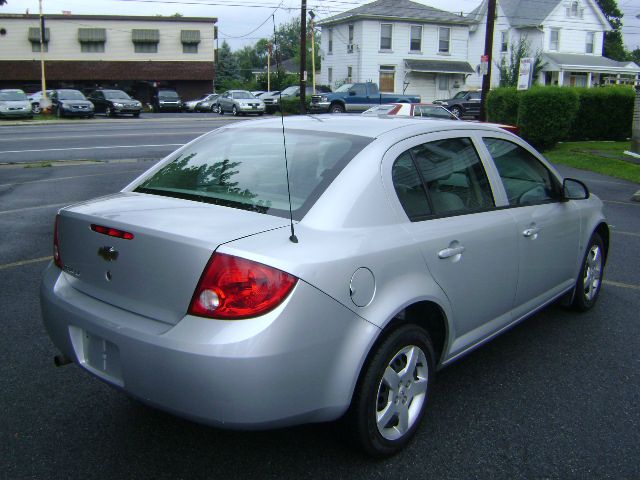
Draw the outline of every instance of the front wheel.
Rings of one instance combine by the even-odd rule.
[[[56,115],[58,118],[62,118],[64,116],[61,107],[58,107],[56,110]]]
[[[113,111],[111,108],[112,107],[106,107],[105,110],[105,115],[106,117],[110,117],[114,116]]]
[[[598,298],[600,292],[605,262],[605,253],[603,241],[598,233],[594,233],[591,238],[584,257],[581,270],[576,282],[573,305],[574,308],[580,311],[586,311],[594,306]]]
[[[330,113],[344,113],[345,111],[345,109],[341,104],[337,103],[336,104],[332,104],[330,107]]]
[[[234,105],[232,108],[232,115],[234,116],[238,116],[239,114],[239,113],[236,106]]]
[[[360,447],[368,454],[378,458],[395,454],[409,442],[417,430],[424,414],[434,370],[434,355],[431,341],[427,332],[416,325],[404,325],[391,333],[376,349],[361,374],[349,414],[352,431]]]
[[[456,106],[455,106],[450,109],[450,110],[456,117],[460,118],[462,115],[462,111],[460,107]]]
[[[32,105],[32,112],[33,114],[37,114],[41,113],[42,110],[39,104],[40,103],[35,103],[33,104]]]

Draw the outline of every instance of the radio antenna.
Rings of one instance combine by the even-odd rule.
[[[279,105],[281,120],[283,139],[284,153],[286,174],[289,209],[290,228],[291,232],[289,239],[292,243],[298,243],[298,239],[295,234],[292,211],[291,194],[287,154],[285,128],[283,112],[281,90],[278,94],[279,100]],[[279,52],[275,22],[275,15],[272,14],[276,57],[276,64],[278,75],[280,71]]]

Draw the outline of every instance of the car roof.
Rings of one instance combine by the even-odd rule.
[[[497,128],[489,125],[441,119],[419,118],[399,116],[366,116],[346,114],[326,114],[324,115],[289,116],[281,120],[280,117],[229,124],[222,128],[244,129],[261,128],[275,128],[282,129],[282,121],[284,121],[285,133],[287,128],[292,129],[357,135],[372,138],[377,138],[389,132],[404,129],[408,131],[415,130],[415,135],[419,134],[447,130],[497,130]]]

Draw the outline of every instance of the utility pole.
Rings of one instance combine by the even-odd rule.
[[[314,24],[315,14],[311,9],[309,12],[310,20],[311,44],[312,71],[312,91],[315,96],[316,92],[316,82],[315,73],[316,69],[315,64],[315,22]]]
[[[491,85],[492,57],[493,45],[494,27],[496,12],[496,0],[488,0],[485,42],[484,56],[488,58],[487,72],[483,77],[481,97],[480,120],[485,121],[487,120],[486,109],[486,101]]]
[[[267,91],[271,91],[270,73],[271,67],[270,69],[271,62],[272,48],[273,50],[272,44],[269,42],[267,46]]]
[[[43,12],[42,0],[39,0],[39,10],[40,32],[40,53],[41,75],[41,83],[42,97],[40,102],[42,111],[45,111],[49,106],[49,100],[47,95],[46,86],[44,52],[46,41],[46,36],[45,23],[44,19]]]
[[[301,27],[300,50],[300,113],[304,115],[306,112],[306,14],[307,16],[306,10],[307,4],[306,0],[301,0]]]

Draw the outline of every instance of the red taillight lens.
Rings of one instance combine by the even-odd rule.
[[[135,237],[132,233],[112,228],[94,224],[91,225],[91,230],[102,234],[127,240],[131,240]]]
[[[63,265],[60,252],[59,239],[59,222],[60,216],[58,213],[56,216],[54,227],[53,255],[53,258],[55,265],[62,269]]]
[[[297,278],[280,270],[255,262],[226,254],[214,253],[205,269],[193,296],[189,310],[189,314],[218,319],[240,319],[258,316],[270,311],[279,305],[291,291],[297,282]]]

